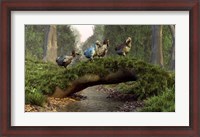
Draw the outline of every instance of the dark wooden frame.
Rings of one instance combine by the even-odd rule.
[[[199,52],[200,28],[199,21],[200,17],[199,15],[200,11],[199,7],[200,3],[199,0],[115,0],[62,0],[3,0],[1,2],[1,15],[0,28],[1,32],[0,51],[0,65],[1,63],[0,72],[0,116],[0,137],[23,137],[27,136],[34,137],[44,137],[46,136],[51,137],[78,136],[76,137],[83,136],[87,137],[90,136],[96,136],[100,137],[117,136],[122,137],[120,136],[155,137],[200,137],[200,102],[199,83]],[[58,126],[54,127],[24,127],[15,127],[11,126],[11,66],[12,68],[11,59],[11,15],[11,11],[29,11],[31,10],[38,11],[42,10],[57,11],[70,11],[68,10],[79,11],[83,10],[92,11],[127,11],[131,10],[158,11],[189,11],[190,15],[190,77],[190,125],[186,127],[139,127],[69,127]]]

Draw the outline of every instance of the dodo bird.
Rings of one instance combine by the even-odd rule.
[[[100,45],[97,49],[97,56],[99,57],[103,57],[107,54],[109,45],[109,41],[110,40],[106,39],[103,41],[103,45]]]
[[[64,66],[66,68],[72,61],[76,55],[75,51],[73,49],[72,54],[71,56],[65,55],[66,56],[61,56],[57,57],[56,61],[59,66]]]
[[[93,60],[93,59],[97,54],[98,47],[102,46],[101,45],[101,43],[97,40],[91,47],[87,48],[84,52],[85,57],[91,59],[89,60]]]
[[[126,56],[130,51],[132,45],[131,44],[132,40],[131,37],[129,37],[123,42],[125,43],[121,43],[123,44],[117,46],[115,49],[118,55],[121,55]]]
[[[90,47],[84,51],[84,53],[85,57],[91,59],[89,60],[93,60],[93,58],[97,56],[98,57],[104,57],[106,54],[108,50],[109,42],[108,38],[107,40],[106,38],[103,42],[103,44],[101,44],[98,40],[94,43],[96,44],[94,44]]]

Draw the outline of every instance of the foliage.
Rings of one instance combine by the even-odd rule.
[[[45,36],[45,27],[47,26],[43,25],[25,25],[25,53],[27,54],[31,54],[33,56],[37,57],[38,59],[42,59],[43,57],[43,52]]]
[[[136,61],[133,67],[137,75],[138,79],[137,81],[133,82],[119,84],[119,85],[115,87],[118,91],[122,92],[135,94],[136,96],[139,100],[144,99],[149,97],[158,95],[160,93],[165,91],[165,89],[172,87],[173,87],[175,83],[174,78],[174,73],[169,72],[165,71],[161,68],[157,66],[154,66],[150,64],[148,64],[142,61]]]
[[[163,51],[164,65],[167,69],[168,68],[170,67],[170,63],[172,48],[172,36],[170,31],[169,26],[165,25],[163,27]]]
[[[95,25],[93,31],[96,38],[96,39],[102,41],[100,40],[104,41],[102,40],[106,38],[103,36],[104,30],[104,25]]]
[[[26,55],[29,54],[38,58],[39,59],[43,59],[44,52],[45,46],[45,39],[47,36],[45,35],[48,35],[48,25],[25,25],[25,51]],[[70,29],[72,28],[68,25],[57,25],[57,41],[58,47],[57,52],[58,50],[58,55],[62,55],[71,54],[71,51],[73,49],[74,49],[76,43],[78,43],[74,40],[76,39],[75,32]],[[70,48],[71,50],[69,50]]]
[[[96,58],[93,62],[89,61],[77,63],[76,65],[66,69],[50,63],[45,63],[41,61],[26,57],[26,63],[26,78],[25,76],[26,94],[30,93],[34,90],[40,93],[45,94],[52,94],[56,87],[57,86],[63,89],[65,89],[70,82],[71,81],[77,79],[82,76],[86,74],[97,74],[103,77],[109,73],[118,71],[120,69],[134,69],[135,72],[138,78],[139,79],[130,86],[126,87],[129,92],[137,95],[138,99],[144,99],[151,96],[155,96],[161,93],[167,89],[174,86],[174,75],[164,70],[157,66],[152,65],[136,59],[132,57],[118,57]]]
[[[51,63],[47,63],[39,60],[35,60],[31,58],[26,58],[25,65],[26,70],[25,73],[25,79],[26,91],[28,92],[32,92],[32,89],[37,89],[37,91],[39,91],[44,94],[51,94],[54,90],[56,86],[63,87],[65,87],[63,83],[66,82],[65,79],[65,69],[57,66]]]
[[[115,88],[121,92],[134,94],[138,100],[146,99],[144,108],[140,111],[175,111],[175,95],[174,91],[175,81],[175,75],[173,72],[169,72],[160,67],[145,63],[150,61],[152,38],[151,26],[147,25],[94,25],[94,34],[83,44],[82,49],[83,51],[97,40],[103,41],[104,37],[110,39],[110,45],[108,51],[108,57],[104,58],[96,59],[92,62],[88,61],[83,61],[73,66],[66,69],[50,63],[46,63],[42,62],[44,46],[45,36],[47,34],[46,29],[47,25],[25,25],[25,48],[26,58],[25,63],[26,67],[25,84],[26,85],[25,90],[26,104],[34,104],[42,106],[46,100],[45,95],[51,95],[57,86],[64,89],[70,84],[70,81],[77,79],[86,74],[98,74],[102,77],[112,72],[116,72],[117,70],[126,68],[129,69],[134,69],[138,79],[134,81],[118,84]],[[74,49],[80,36],[76,30],[71,30],[70,25],[57,25],[57,33],[58,55],[62,55],[71,54],[71,50]],[[163,47],[164,63],[165,69],[169,68],[172,43],[172,38],[168,25],[163,25]],[[125,57],[121,57],[117,55],[114,49],[117,45],[121,44],[129,35],[132,39],[132,47],[130,53]]]
[[[130,52],[129,55],[133,56],[138,59],[144,60],[146,62],[150,62],[151,53],[152,43],[152,33],[151,26],[149,25],[104,25],[104,37],[108,38],[110,41],[110,46],[108,50],[108,55],[114,55],[116,54],[115,50],[114,50],[117,45],[122,44],[125,40],[126,38],[130,36],[132,39],[132,47]],[[169,68],[170,59],[172,43],[172,38],[169,27],[168,25],[163,25],[163,54],[164,66],[165,68]]]
[[[76,39],[76,37],[74,33],[71,28],[71,26],[67,25],[57,25],[57,41],[58,47],[57,51],[59,56],[62,55],[71,55],[71,50],[75,49],[75,44],[77,43],[75,39]]]
[[[166,91],[162,92],[164,93],[157,95],[159,96],[155,96],[151,97],[144,101],[144,107],[140,110],[138,111],[147,112],[175,112],[175,92],[174,88],[170,88],[172,89],[166,89]]]
[[[34,104],[39,106],[43,106],[46,100],[46,97],[40,92],[35,89],[32,89],[31,92],[27,92],[26,90],[25,99],[25,103],[28,104]]]
[[[83,44],[82,49],[83,51],[93,43],[97,40],[103,41],[104,38],[108,38],[110,41],[110,45],[108,51],[108,55],[117,55],[114,49],[116,45],[121,44],[129,35],[133,41],[131,50],[129,54],[139,59],[149,62],[151,55],[151,47],[152,41],[151,26],[149,25],[94,25],[94,34]],[[31,54],[39,59],[43,59],[44,45],[45,37],[48,25],[25,25],[25,50],[26,54]],[[57,25],[57,33],[58,55],[67,55],[71,54],[71,50],[74,49],[77,43],[78,37],[80,37],[76,30],[72,30],[70,25]],[[164,64],[165,68],[169,68],[172,42],[172,38],[169,27],[168,25],[163,25],[163,48]]]
[[[140,59],[144,60],[148,62],[150,58],[151,42],[151,27],[148,25],[105,25],[105,28],[104,35],[110,39],[110,45],[108,53],[110,55],[116,54],[114,49],[115,49],[116,46],[121,44],[128,38],[126,37],[131,37],[132,39],[132,46],[131,50],[129,54],[139,59]]]
[[[50,94],[54,91],[56,86],[65,87],[64,82],[65,82],[64,73],[65,70],[55,65],[50,63],[46,63],[40,60],[38,60],[30,56],[26,56],[25,63],[25,82],[26,104],[34,104],[39,105],[41,106],[45,101],[45,94]]]

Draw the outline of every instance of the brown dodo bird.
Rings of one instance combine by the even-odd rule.
[[[101,45],[98,47],[96,53],[97,51],[97,56],[99,57],[103,57],[107,54],[109,45],[109,41],[110,40],[106,39],[103,41],[103,45]]]
[[[132,40],[131,37],[129,37],[124,41],[125,42],[120,45],[118,45],[115,49],[115,50],[119,56],[120,55],[126,56],[130,51],[132,45],[131,44]]]

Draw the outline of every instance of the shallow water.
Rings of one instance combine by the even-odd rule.
[[[65,108],[65,109],[61,111],[70,112],[115,112],[119,111],[120,107],[125,103],[122,101],[114,100],[110,98],[108,98],[106,97],[110,94],[106,91],[99,91],[97,87],[99,86],[92,86],[94,87],[90,87],[78,93],[83,96],[84,96],[88,97],[86,99],[69,103]]]

